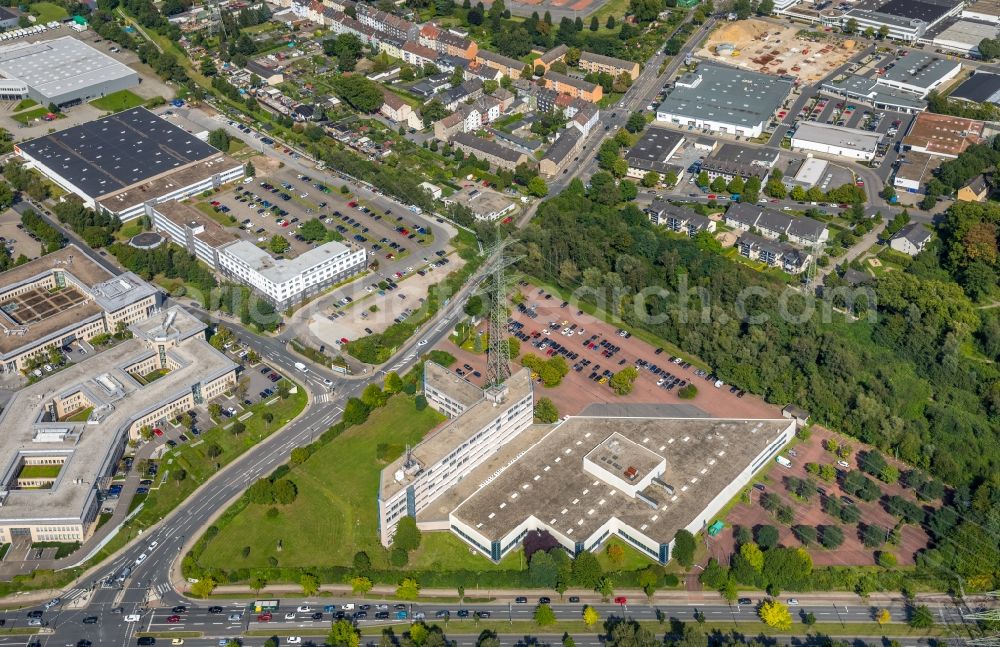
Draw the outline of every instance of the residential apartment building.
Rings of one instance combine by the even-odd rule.
[[[600,101],[603,96],[603,88],[599,85],[552,71],[548,71],[543,78],[546,89],[552,90],[558,93],[564,93],[576,98],[582,99],[592,103],[596,103]]]
[[[481,138],[469,133],[456,133],[451,140],[453,147],[460,149],[467,155],[474,155],[479,159],[488,161],[492,166],[503,169],[512,170],[522,163],[531,164],[532,162],[526,153],[487,139]]]
[[[378,9],[370,5],[362,3],[356,3],[355,8],[357,20],[368,27],[401,39],[415,41],[419,38],[420,28],[416,24],[393,14]]]
[[[771,170],[778,162],[778,150],[761,147],[749,147],[736,144],[724,143],[711,154],[702,161],[701,170],[707,173],[708,177],[712,180],[720,176],[728,182],[738,176],[745,180],[755,176],[760,179],[762,184],[766,182]]]
[[[545,73],[548,73],[551,65],[557,61],[564,61],[568,48],[564,43],[549,50],[538,56],[533,60],[532,69],[538,68],[539,66],[543,68]]]
[[[511,79],[519,79],[525,64],[518,60],[484,49],[479,49],[476,54],[475,61],[480,65],[492,68],[499,71],[503,75]]]
[[[750,233],[744,233],[737,239],[736,247],[740,254],[749,259],[759,261],[770,267],[777,267],[790,274],[799,274],[806,270],[812,259],[810,254],[791,245],[780,241],[772,240]]]
[[[453,111],[458,109],[459,105],[476,100],[483,96],[484,90],[484,84],[481,80],[473,79],[464,82],[458,86],[444,90],[436,97],[442,104],[446,108]]]
[[[414,110],[411,105],[407,103],[396,94],[388,90],[383,90],[385,101],[378,112],[390,120],[407,128],[419,130],[424,127],[421,117]]]
[[[829,231],[824,223],[807,217],[792,217],[781,212],[757,205],[744,203],[732,203],[726,213],[725,218],[726,225],[744,232],[755,230],[767,239],[776,240],[783,236],[791,243],[805,247],[820,245],[826,242],[829,236]]]
[[[676,233],[683,233],[691,237],[703,231],[712,233],[716,231],[717,223],[709,218],[695,212],[688,208],[675,205],[664,200],[656,200],[645,210],[653,224],[663,226],[667,229]]]
[[[921,224],[914,222],[906,225],[897,232],[890,240],[889,244],[890,248],[897,251],[911,256],[915,256],[924,250],[931,240],[932,236],[931,232]]]
[[[579,64],[579,68],[588,73],[607,73],[617,78],[623,73],[628,75],[633,81],[638,78],[640,71],[640,67],[638,63],[617,58],[589,52],[583,50],[580,54]]]
[[[578,155],[584,140],[584,134],[577,128],[566,128],[560,132],[556,140],[552,143],[539,162],[539,172],[543,175],[549,177],[557,176],[559,172],[568,167],[570,162]]]

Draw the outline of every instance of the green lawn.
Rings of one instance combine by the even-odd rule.
[[[123,241],[126,241],[137,235],[143,231],[141,224],[136,221],[130,223],[124,224],[116,234],[116,238]]]
[[[30,12],[37,17],[37,23],[47,23],[54,20],[58,21],[63,20],[69,17],[68,12],[61,6],[52,2],[43,1],[30,4],[29,6]]]
[[[307,398],[303,390],[299,389],[286,400],[279,400],[269,406],[259,402],[248,409],[255,414],[243,421],[247,430],[236,436],[221,426],[217,426],[203,432],[197,441],[184,443],[166,453],[161,463],[156,490],[151,491],[143,510],[136,518],[140,525],[147,526],[156,521],[176,506],[223,466],[229,463],[281,427],[304,408]],[[220,455],[213,458],[208,456],[208,448],[216,444],[222,451]],[[266,424],[261,414],[265,411],[272,412],[274,419],[270,425]],[[230,424],[228,419],[223,424]],[[182,470],[184,478],[180,478]]]
[[[14,108],[14,112],[18,112],[33,107],[37,106],[38,104],[34,99],[27,98],[20,101]]]
[[[123,89],[90,102],[91,105],[98,109],[110,112],[118,112],[139,106],[144,105],[144,99],[127,89]]]
[[[143,376],[143,377],[147,384],[153,382],[158,379],[166,375],[170,372],[169,369],[157,369]]]
[[[406,443],[415,444],[444,418],[430,408],[416,412],[413,396],[398,395],[384,407],[374,412],[366,423],[349,429],[336,439],[326,444],[303,464],[292,469],[289,478],[298,486],[298,496],[294,503],[280,508],[281,515],[268,519],[266,506],[251,505],[234,517],[207,546],[199,561],[203,567],[218,567],[228,570],[244,566],[267,567],[269,557],[277,557],[281,566],[319,566],[350,565],[355,551],[367,550],[377,568],[387,568],[386,552],[379,545],[376,497],[382,464],[375,458],[378,443],[390,443],[401,450]],[[451,567],[455,559],[469,561],[469,550],[459,542],[428,534],[417,556],[425,565],[446,560]],[[475,558],[477,568],[492,568],[485,558]],[[244,546],[251,547],[249,558],[242,558]],[[279,541],[283,544],[280,552],[275,549]]]
[[[236,226],[236,221],[235,217],[225,213],[215,211],[211,204],[204,202],[200,202],[196,204],[196,208],[210,218],[214,220],[224,227]]]
[[[56,478],[61,470],[61,465],[25,465],[18,474],[19,478],[31,479],[38,478]]]
[[[89,418],[90,415],[93,410],[93,407],[88,407],[79,410],[73,413],[73,414],[66,418],[66,422],[86,422]]]
[[[47,107],[41,107],[31,110],[14,115],[13,118],[20,123],[27,125],[31,121],[45,116],[49,111]]]

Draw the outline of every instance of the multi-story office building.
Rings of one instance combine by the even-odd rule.
[[[155,425],[221,395],[236,384],[236,364],[206,342],[204,324],[177,307],[130,324],[133,338],[75,364],[17,392],[0,415],[0,542],[7,543],[17,540],[71,542],[84,542],[98,525],[99,492],[107,487],[129,439],[136,439],[144,426]],[[152,381],[145,378],[154,370],[159,376]]]
[[[116,332],[118,328],[146,318],[158,304],[159,291],[131,272],[114,277],[80,249],[72,245],[0,274],[0,372],[24,371],[34,358],[42,356],[50,349],[64,347],[78,340],[88,340],[100,334]]]

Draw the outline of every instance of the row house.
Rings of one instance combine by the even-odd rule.
[[[776,240],[783,236],[792,243],[803,246],[821,245],[827,241],[829,233],[825,223],[807,217],[795,218],[780,212],[753,204],[741,203],[733,203],[725,214],[726,225],[744,232],[754,230],[767,239]]]
[[[415,41],[419,38],[420,28],[413,22],[363,3],[358,3],[355,7],[357,19],[363,24],[376,30],[398,38]]]
[[[550,146],[539,162],[539,172],[543,175],[549,177],[556,176],[562,170],[568,166],[570,161],[576,159],[584,139],[583,133],[574,128],[567,128],[562,130],[556,139]]]
[[[810,254],[791,245],[783,242],[771,240],[751,233],[744,233],[737,239],[736,248],[741,255],[751,260],[755,260],[763,263],[769,267],[777,267],[791,274],[799,274],[806,270],[812,259]]]
[[[333,33],[338,34],[351,34],[356,36],[365,44],[370,47],[380,47],[380,42],[379,33],[374,29],[349,16],[341,11],[331,8],[327,8],[324,12],[324,24],[328,26]]]
[[[568,51],[567,45],[561,44],[536,57],[533,62],[532,68],[535,69],[541,66],[544,70],[547,74],[551,65],[557,61],[564,61],[566,55]]]
[[[462,58],[468,61],[475,60],[479,51],[477,43],[466,37],[433,23],[427,23],[419,29],[419,41],[421,45],[434,49],[440,53]]]
[[[426,47],[414,41],[406,41],[402,47],[402,59],[409,64],[418,67],[422,67],[428,64],[438,66],[438,53],[434,50]]]

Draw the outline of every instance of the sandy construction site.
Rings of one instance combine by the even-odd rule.
[[[828,36],[818,41],[797,36],[802,28],[794,26],[786,26],[759,19],[749,19],[722,24],[713,31],[701,49],[695,53],[701,59],[720,62],[740,68],[773,75],[788,75],[798,78],[802,83],[811,84],[821,79],[848,60],[854,51],[857,44],[851,40],[839,40]]]

